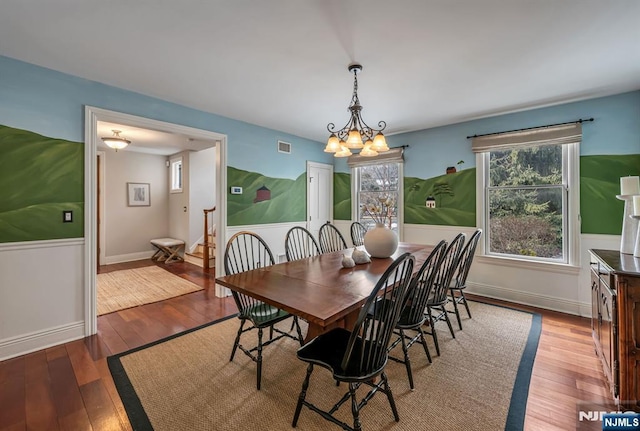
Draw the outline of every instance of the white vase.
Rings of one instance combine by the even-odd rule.
[[[388,258],[396,251],[398,244],[398,238],[395,232],[390,229],[385,225],[377,223],[375,227],[367,231],[364,237],[364,248],[372,257],[379,258]]]

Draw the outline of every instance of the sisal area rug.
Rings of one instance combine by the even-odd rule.
[[[157,266],[149,266],[140,268],[109,272],[97,275],[97,314],[101,315],[140,305],[151,303],[204,289],[199,286],[167,271]]]
[[[256,391],[256,365],[240,351],[231,363],[229,355],[240,321],[232,318],[202,327],[108,358],[109,367],[134,430],[143,430],[289,430],[307,365],[295,357],[297,342],[286,338],[264,348],[262,390]],[[376,394],[361,412],[363,430],[522,430],[530,378],[541,328],[539,315],[470,301],[473,319],[463,321],[464,331],[456,331],[456,339],[452,339],[445,324],[438,328],[441,356],[436,356],[431,342],[433,363],[429,364],[420,345],[410,350],[416,390],[410,391],[404,365],[390,361],[386,369],[399,412],[400,422],[395,423],[385,394]],[[346,385],[336,386],[329,371],[317,366],[311,378],[307,399],[325,409],[333,405],[346,390]],[[303,408],[296,430],[326,431],[340,429],[309,409]],[[348,401],[338,412],[347,423],[352,423],[350,405]],[[284,321],[284,328],[290,328],[290,321]],[[395,354],[402,355],[399,347]]]

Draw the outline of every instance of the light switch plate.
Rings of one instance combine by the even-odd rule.
[[[73,215],[71,210],[63,210],[63,222],[66,223],[73,222]]]

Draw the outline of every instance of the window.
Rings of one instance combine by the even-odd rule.
[[[482,208],[478,209],[480,224],[486,233],[484,241],[484,254],[488,256],[499,256],[525,260],[575,265],[578,258],[577,248],[578,234],[578,186],[579,141],[582,133],[575,133],[580,126],[572,124],[569,130],[553,130],[546,128],[475,138],[473,146],[478,155],[479,194]]]
[[[378,165],[367,165],[355,168],[357,172],[357,208],[361,209],[357,212],[357,220],[366,226],[371,227],[377,223],[382,223],[389,227],[397,232],[398,224],[399,178],[399,163],[386,163]]]
[[[400,226],[402,218],[402,203],[403,153],[402,148],[397,148],[373,157],[366,157],[357,155],[349,157],[348,164],[352,169],[353,185],[353,209],[354,219],[370,228],[376,223],[381,222],[400,234]]]
[[[183,161],[181,157],[180,158],[172,159],[170,161],[170,193],[178,193],[182,192],[183,184]]]

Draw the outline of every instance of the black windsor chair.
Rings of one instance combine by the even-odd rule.
[[[290,229],[287,233],[285,239],[285,252],[287,261],[297,260],[318,255],[321,254],[320,248],[312,233],[303,227],[296,226]]]
[[[408,252],[396,259],[379,279],[360,312],[352,332],[343,328],[336,328],[315,338],[300,348],[297,353],[298,358],[308,364],[306,376],[303,383],[291,426],[296,427],[303,405],[346,430],[361,431],[360,411],[378,391],[385,393],[391,407],[395,421],[399,421],[399,416],[384,369],[388,361],[388,349],[393,330],[397,323],[404,304],[415,260]],[[316,364],[331,371],[336,382],[348,382],[349,390],[329,411],[324,411],[306,400],[310,377]],[[353,428],[335,417],[334,414],[347,400],[351,400],[351,407],[353,418]],[[372,388],[358,403],[356,391],[364,383]],[[374,378],[381,376],[377,384]]]
[[[367,228],[361,223],[356,221],[351,224],[350,231],[352,242],[354,246],[362,246],[364,243],[364,236],[367,232]]]
[[[394,332],[399,337],[389,346],[389,352],[401,342],[404,359],[399,359],[390,355],[389,359],[405,364],[411,389],[414,389],[414,384],[410,360],[408,352],[412,345],[419,341],[422,345],[430,364],[432,360],[424,335],[422,327],[429,316],[424,313],[433,288],[436,275],[446,251],[447,245],[446,241],[442,240],[435,247],[412,280],[408,290],[406,302]],[[406,331],[416,331],[414,336],[409,335]]]
[[[285,336],[296,340],[303,344],[303,339],[297,316],[289,315],[289,313],[244,294],[232,290],[233,297],[239,311],[237,316],[241,321],[229,360],[233,361],[237,348],[241,350],[257,364],[257,390],[261,389],[262,361],[262,351],[264,347]],[[243,231],[235,234],[228,241],[224,255],[224,265],[226,274],[230,275],[272,265],[275,263],[271,250],[261,237],[255,233]],[[254,329],[258,329],[258,344],[252,348],[245,348],[240,342],[241,334]],[[273,326],[275,324],[293,316],[298,338]],[[263,342],[263,332],[264,328],[269,328],[269,340]],[[247,321],[251,323],[252,327],[244,328]],[[274,331],[278,334],[275,338]]]
[[[424,331],[433,337],[434,342],[438,356],[440,352],[435,323],[439,321],[445,321],[449,328],[452,337],[455,338],[455,334],[449,318],[446,306],[448,299],[448,294],[450,283],[458,263],[465,240],[465,235],[461,232],[450,242],[445,252],[436,274],[433,289],[427,304],[427,314],[429,319],[430,331]]]
[[[463,304],[466,309],[469,318],[471,318],[471,313],[465,296],[464,291],[468,274],[474,258],[476,248],[482,233],[482,229],[477,229],[468,241],[463,250],[459,262],[455,276],[449,288],[450,299],[454,306],[454,312],[456,316],[460,330],[462,330],[461,318],[458,304]]]
[[[322,253],[326,253],[343,250],[347,248],[346,242],[344,238],[340,232],[334,225],[328,221],[320,227],[319,234],[319,240],[320,246]]]

